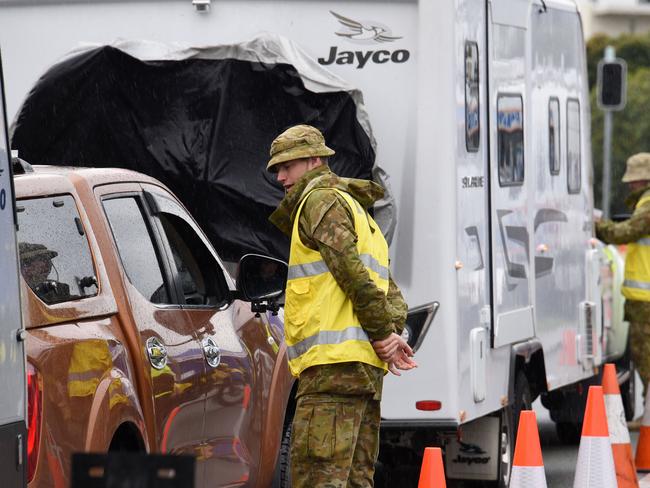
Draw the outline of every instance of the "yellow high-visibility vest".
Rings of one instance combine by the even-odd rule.
[[[376,354],[354,311],[352,302],[338,285],[319,252],[309,248],[301,242],[298,229],[299,218],[308,195],[320,190],[316,188],[303,197],[295,217],[292,233],[285,307],[285,334],[290,370],[295,377],[310,366],[348,362],[363,362],[386,370],[387,366]],[[358,237],[357,248],[360,258],[374,283],[386,294],[388,290],[389,268],[388,246],[379,227],[355,199],[344,191],[336,190],[345,200],[354,214],[355,231]]]
[[[650,301],[650,234],[643,237],[636,242],[628,245],[625,263],[625,277],[622,289],[622,293],[627,299],[641,301]],[[637,209],[650,201],[650,196],[647,192],[636,204]]]

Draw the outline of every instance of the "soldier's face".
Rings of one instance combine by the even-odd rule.
[[[638,181],[633,181],[628,183],[628,185],[630,192],[634,192],[641,189],[647,187],[650,182],[650,181],[646,180],[640,180]]]
[[[320,158],[302,158],[278,164],[277,167],[277,181],[282,184],[287,193],[299,179],[307,172],[322,164]]]

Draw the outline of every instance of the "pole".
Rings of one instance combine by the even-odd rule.
[[[603,163],[602,194],[602,203],[603,219],[610,219],[610,207],[611,173],[611,145],[612,135],[613,115],[611,111],[607,110],[604,114]]]
[[[612,135],[613,115],[611,109],[605,109],[604,116],[603,152],[603,167],[602,190],[602,207],[604,219],[609,219],[610,215],[611,185],[611,147]],[[612,46],[606,46],[604,53],[604,61],[609,62],[616,60],[615,48]]]

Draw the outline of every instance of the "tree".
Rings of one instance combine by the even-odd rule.
[[[603,56],[606,45],[613,45],[616,49],[616,56],[626,60],[628,67],[627,104],[625,110],[613,113],[611,211],[612,215],[631,212],[624,202],[628,190],[620,180],[625,170],[625,164],[628,157],[636,152],[650,152],[650,33],[639,35],[623,35],[616,38],[611,38],[604,35],[597,35],[591,38],[587,44],[587,54],[592,116],[592,149],[594,169],[594,195],[597,208],[601,206],[603,147],[603,113],[596,105],[596,65]]]

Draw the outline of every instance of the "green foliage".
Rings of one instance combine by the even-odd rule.
[[[613,45],[616,50],[616,56],[625,60],[628,68],[627,89],[627,104],[623,111],[613,113],[612,162],[611,213],[630,213],[623,202],[628,192],[626,186],[620,181],[625,169],[626,160],[631,155],[638,152],[650,152],[650,32],[639,35],[624,35],[614,38],[601,34],[593,36],[587,43],[587,56],[589,83],[591,92],[592,130],[592,148],[594,168],[594,193],[596,206],[601,207],[603,144],[603,113],[597,106],[596,97],[597,64],[603,56],[606,45]]]
[[[648,67],[636,69],[633,73],[628,75],[627,103],[624,111],[613,113],[612,165],[611,214],[622,213],[630,213],[624,203],[627,192],[627,187],[621,181],[627,158],[636,152],[650,152],[650,62]],[[604,114],[596,105],[596,88],[591,90],[592,124],[592,148],[595,173],[594,191],[596,206],[600,207],[601,203],[603,148],[603,118]]]

